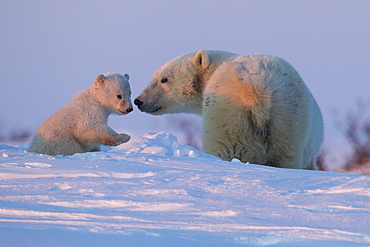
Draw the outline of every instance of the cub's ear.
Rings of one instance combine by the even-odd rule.
[[[209,65],[209,58],[205,51],[201,50],[199,50],[194,56],[191,60],[194,66],[199,67],[201,69],[206,69]]]
[[[127,74],[124,74],[124,76],[128,81],[130,78],[131,77]]]
[[[105,77],[103,74],[99,74],[101,75],[98,75],[95,81],[95,85],[98,86],[104,86],[106,78]]]

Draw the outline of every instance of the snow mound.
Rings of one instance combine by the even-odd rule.
[[[204,153],[190,146],[185,146],[178,143],[177,137],[167,132],[163,131],[158,133],[148,133],[144,134],[138,138],[131,140],[128,142],[115,147],[101,146],[101,152],[78,153],[67,157],[71,159],[85,160],[124,159],[129,156],[134,156],[139,155],[143,157],[158,157],[156,158],[184,157],[218,159],[217,157]]]
[[[14,147],[7,145],[3,143],[0,143],[0,149],[6,149],[4,150],[9,149],[14,149]]]
[[[123,152],[128,154],[132,153],[151,154],[162,157],[168,156],[183,157],[187,156],[190,157],[202,157],[209,156],[190,146],[184,146],[179,144],[177,138],[173,135],[167,132],[163,131],[158,133],[149,133],[145,134],[138,138],[129,142],[122,144],[112,149],[111,152]]]

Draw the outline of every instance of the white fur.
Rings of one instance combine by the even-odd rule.
[[[117,145],[128,141],[131,138],[125,134],[118,134],[107,126],[107,120],[109,115],[113,113],[121,115],[126,114],[132,111],[131,96],[130,86],[128,81],[129,77],[126,73],[124,76],[113,73],[108,73],[104,75],[99,75],[93,84],[86,90],[76,95],[73,99],[43,122],[33,138],[29,151],[53,155],[70,155],[75,153],[79,153],[93,151],[99,151],[99,145]]]
[[[183,55],[170,61],[153,74],[153,80],[135,101],[140,110],[153,114],[159,114],[183,112],[195,113],[203,115],[203,148],[205,152],[215,155],[225,160],[239,159],[243,162],[248,162],[279,167],[315,169],[315,163],[323,138],[323,122],[319,107],[309,90],[295,69],[283,59],[268,55],[253,55],[239,56],[235,54],[221,51],[199,51]]]

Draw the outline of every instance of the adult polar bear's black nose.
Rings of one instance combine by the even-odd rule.
[[[134,100],[134,104],[138,106],[140,106],[144,103],[142,101],[137,98]]]

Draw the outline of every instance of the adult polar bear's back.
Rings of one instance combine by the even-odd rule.
[[[204,90],[203,97],[203,147],[205,152],[214,154],[226,160],[237,158],[244,162],[250,162],[280,167],[314,169],[316,157],[319,151],[323,138],[322,117],[318,105],[302,79],[293,67],[283,59],[273,56],[256,54],[252,55],[241,56],[218,67],[210,78]]]
[[[225,160],[237,158],[243,162],[247,162],[280,167],[314,169],[315,165],[315,160],[323,140],[323,123],[321,114],[316,102],[309,90],[295,69],[283,59],[268,55],[251,55],[243,56],[225,51],[201,50],[188,53],[171,60],[158,69],[153,75],[153,80],[134,101],[141,111],[155,115],[184,112],[202,115],[203,119],[203,148],[205,152],[215,155]]]

